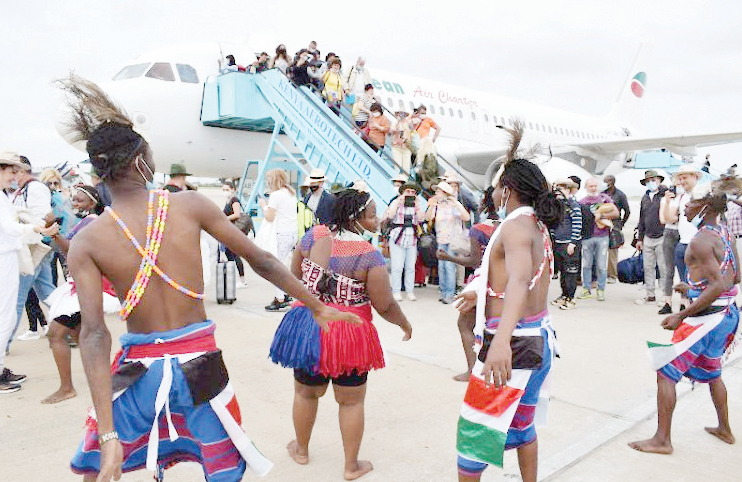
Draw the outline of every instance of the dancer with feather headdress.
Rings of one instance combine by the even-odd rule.
[[[535,482],[537,471],[537,443],[534,418],[544,415],[548,397],[549,375],[555,351],[555,338],[547,308],[547,299],[553,255],[548,228],[561,222],[565,207],[548,184],[538,166],[518,152],[523,131],[522,121],[516,121],[513,129],[509,130],[511,141],[507,157],[494,178],[492,198],[502,222],[490,239],[475,284],[468,287],[460,297],[460,310],[470,310],[476,302],[476,317],[477,359],[473,368],[459,418],[457,441],[459,481],[478,481],[489,463],[502,467],[504,450],[517,448],[523,482]]]
[[[71,133],[79,140],[84,140],[94,169],[113,192],[114,203],[75,237],[70,246],[68,259],[79,297],[82,322],[80,349],[94,404],[85,437],[71,463],[73,472],[85,474],[85,480],[108,481],[122,472],[148,467],[160,481],[166,468],[180,461],[201,462],[207,481],[241,481],[246,467],[263,476],[273,465],[261,455],[241,428],[239,408],[214,336],[215,324],[207,319],[203,303],[203,282],[200,264],[199,236],[203,229],[249,262],[253,270],[308,306],[321,327],[331,320],[359,321],[356,316],[326,307],[301,284],[276,258],[258,248],[224,216],[210,200],[191,190],[172,196],[166,191],[146,191],[155,169],[149,144],[134,130],[130,119],[94,84],[73,76],[59,83],[69,93],[72,112]],[[119,316],[127,322],[128,332],[121,337],[122,349],[109,369],[111,337],[104,323],[101,290],[102,275],[109,279],[119,294],[126,293]]]

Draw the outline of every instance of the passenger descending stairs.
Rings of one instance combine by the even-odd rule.
[[[255,131],[271,132],[278,129],[289,137],[304,158],[294,160],[301,164],[306,175],[313,168],[323,169],[329,181],[345,184],[361,179],[366,182],[378,207],[384,206],[398,194],[390,180],[401,171],[389,159],[379,156],[359,137],[345,121],[337,116],[314,94],[305,87],[296,88],[277,68],[258,74],[230,73],[216,77],[205,83],[201,118],[203,125]]]

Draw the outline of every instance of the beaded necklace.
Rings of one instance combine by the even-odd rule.
[[[157,265],[157,258],[164,233],[169,205],[169,192],[164,190],[156,191],[152,189],[149,193],[145,244],[145,250],[132,233],[124,221],[109,207],[104,208],[113,218],[142,257],[138,271],[122,305],[120,316],[122,320],[126,320],[133,310],[140,302],[149,283],[153,271],[164,281],[173,288],[194,299],[203,299],[204,295],[195,292],[184,287],[165,274]],[[155,194],[157,194],[157,209],[155,214],[154,203]]]

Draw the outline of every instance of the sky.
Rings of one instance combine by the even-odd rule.
[[[86,154],[67,145],[53,128],[62,97],[52,82],[72,71],[97,82],[110,79],[129,60],[150,49],[170,44],[210,41],[248,42],[253,49],[273,52],[277,43],[285,43],[292,53],[316,39],[321,52],[336,51],[348,66],[362,53],[372,74],[374,67],[417,76],[595,116],[605,115],[615,100],[642,41],[652,45],[653,59],[649,67],[642,135],[671,135],[742,131],[742,28],[742,3],[724,0],[710,2],[653,0],[610,2],[521,0],[515,3],[498,0],[334,2],[316,4],[294,1],[178,1],[132,0],[122,1],[38,0],[31,2],[3,2],[3,27],[0,31],[0,57],[3,67],[0,95],[0,149],[11,149],[28,156],[35,166],[85,160]],[[713,167],[723,169],[742,160],[742,144],[699,149],[700,156],[710,152]]]

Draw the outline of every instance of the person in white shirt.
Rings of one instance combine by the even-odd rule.
[[[276,241],[276,258],[283,262],[296,245],[298,236],[297,225],[297,201],[296,192],[290,185],[287,172],[280,169],[274,169],[267,172],[265,176],[267,188],[270,193],[268,200],[260,199],[258,203],[263,212],[265,221],[275,223]],[[274,299],[265,309],[269,311],[277,311],[288,306],[291,300],[280,288],[276,288],[276,295]]]
[[[48,215],[53,212],[51,204],[51,191],[45,184],[35,179],[31,172],[31,162],[23,156],[19,157],[24,167],[18,177],[18,184],[19,188],[12,197],[12,202],[17,210],[25,210],[34,220],[34,224],[44,228]],[[10,339],[7,344],[6,351],[9,351],[10,346],[22,318],[22,314],[30,291],[32,286],[40,301],[44,302],[56,288],[52,281],[51,262],[54,253],[50,250],[36,266],[33,274],[21,275],[18,293],[16,312],[17,322]],[[39,244],[35,240],[25,244]]]
[[[17,303],[19,283],[19,253],[23,241],[33,240],[40,241],[40,234],[51,234],[55,228],[44,228],[40,225],[22,224],[17,221],[15,211],[9,199],[2,191],[11,187],[17,180],[19,173],[26,168],[17,154],[10,152],[1,152],[0,157],[0,284],[1,288],[0,293],[0,394],[14,392],[20,390],[20,384],[26,379],[25,375],[15,374],[4,366],[5,349],[17,325],[17,316],[13,306]]]

